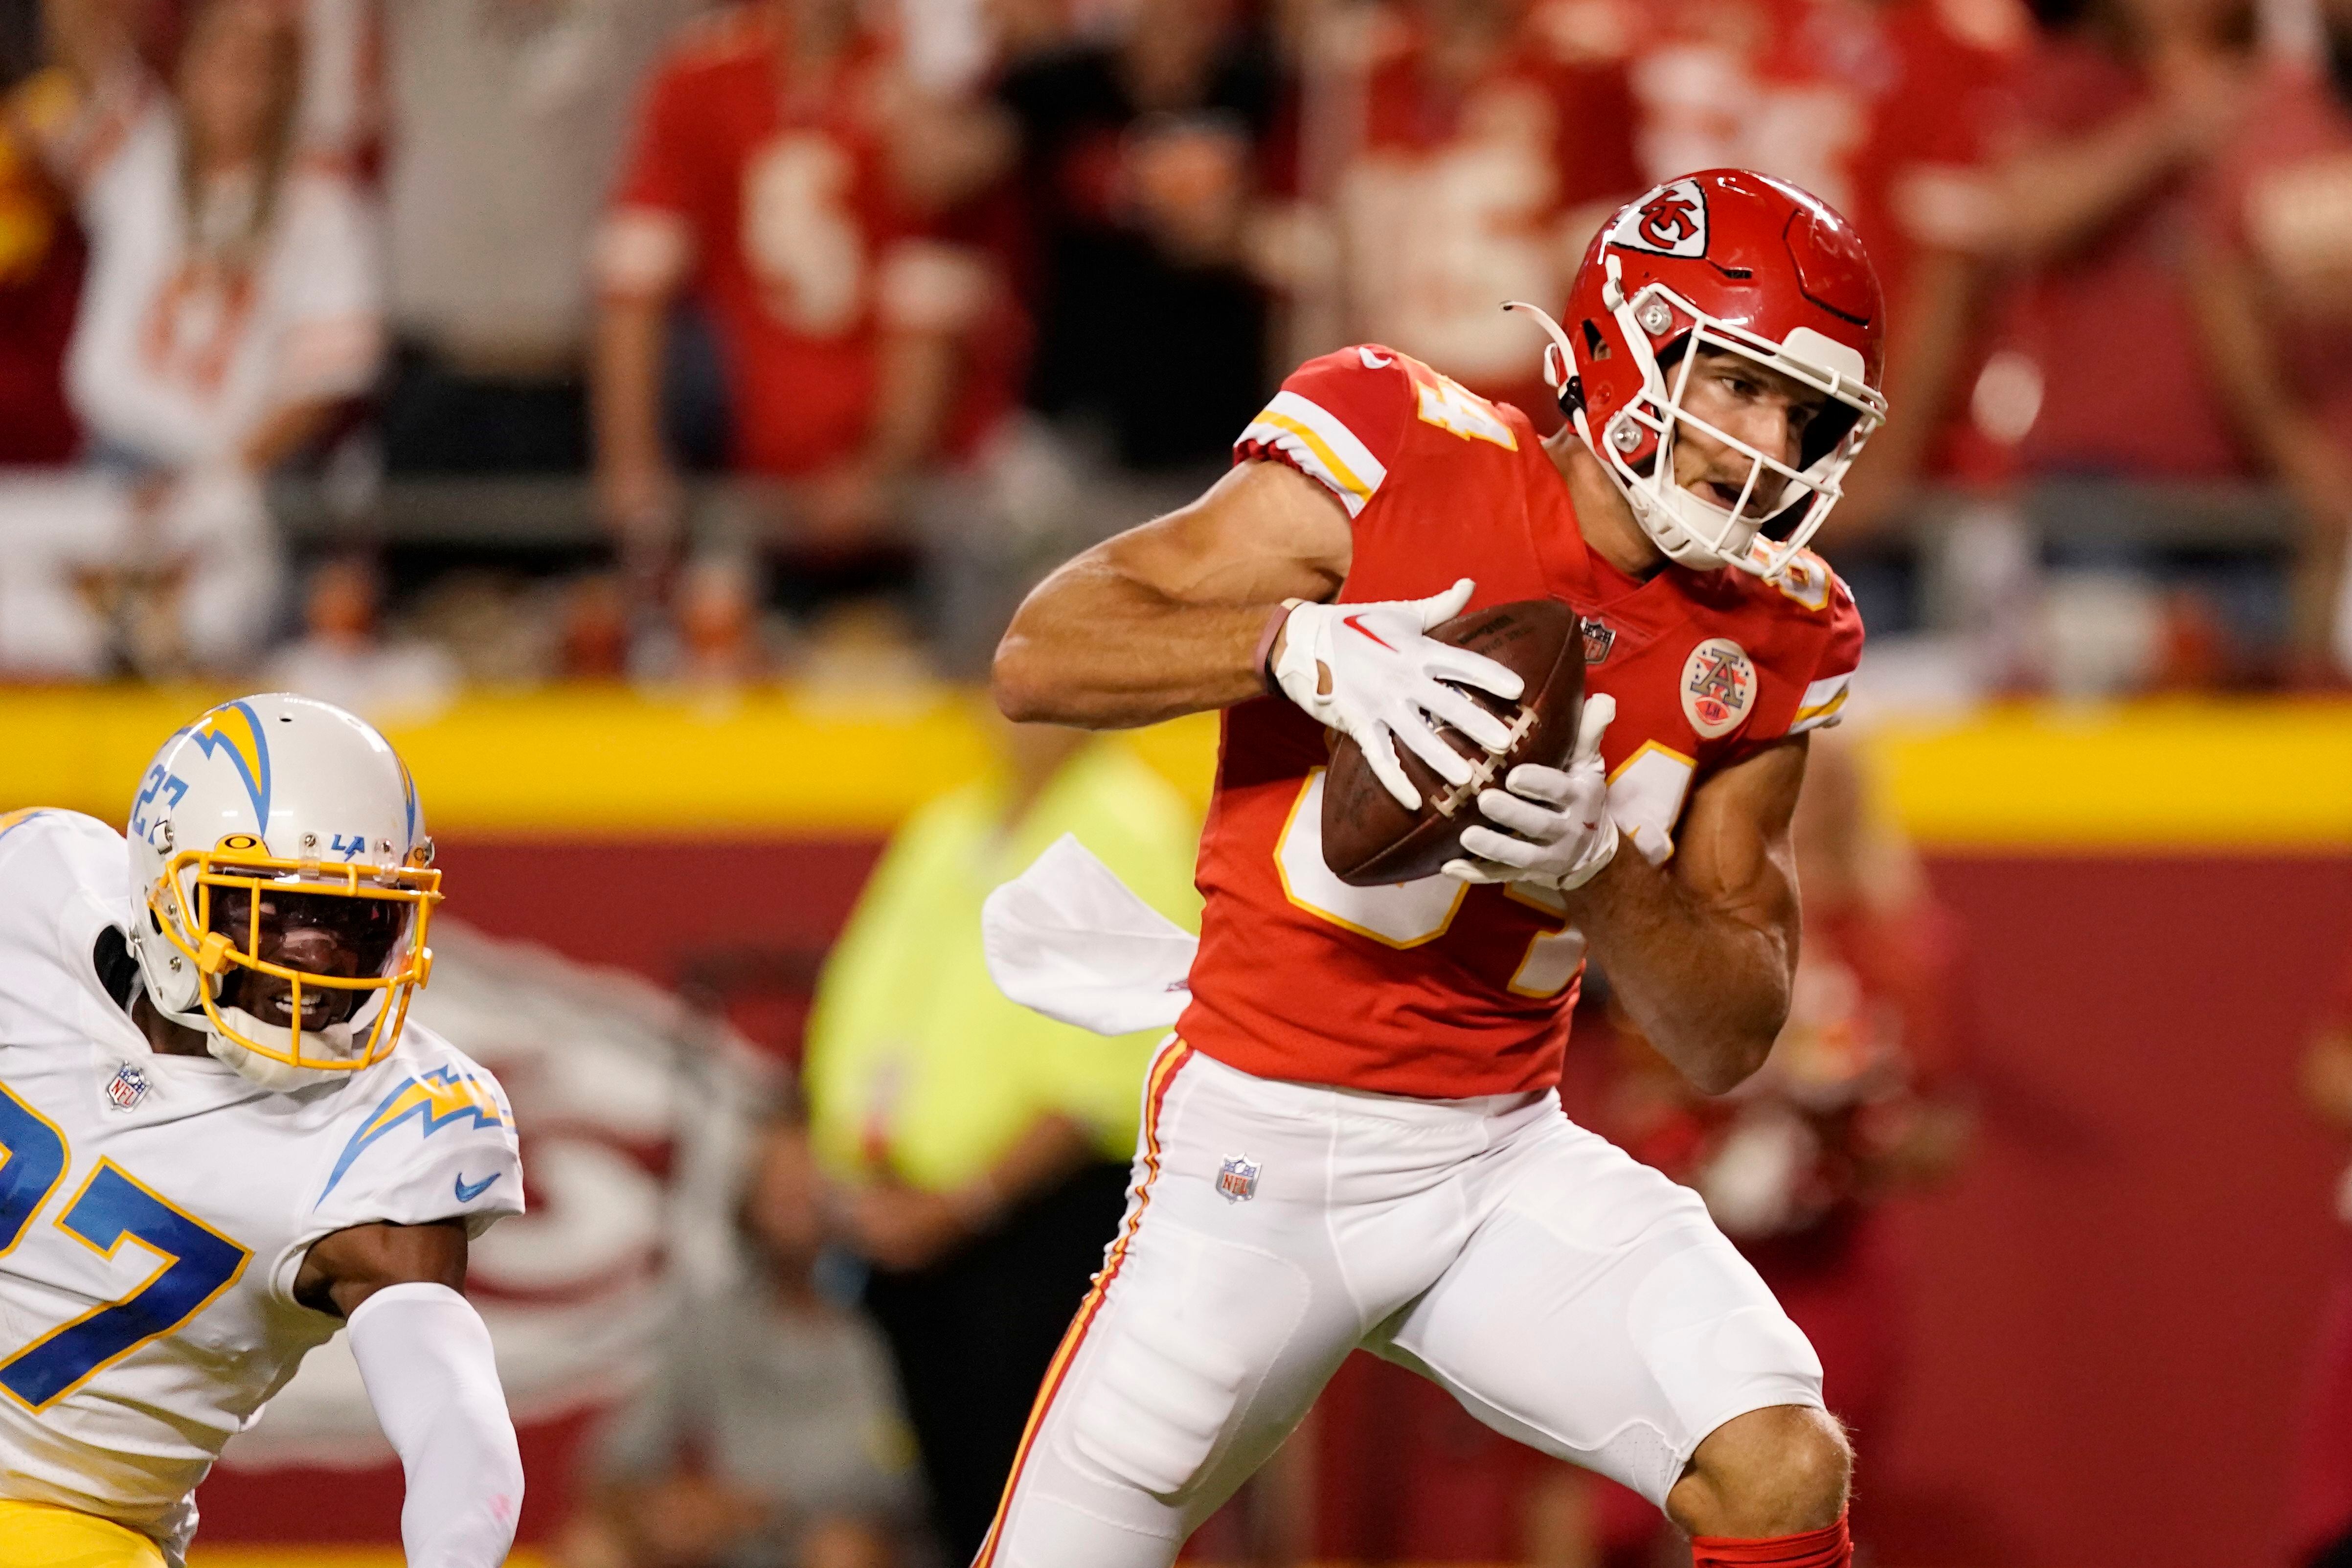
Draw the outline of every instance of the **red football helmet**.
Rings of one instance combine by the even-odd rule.
[[[1791,184],[1747,171],[1717,168],[1664,183],[1619,210],[1594,239],[1580,268],[1569,304],[1570,331],[1527,305],[1555,340],[1546,351],[1545,374],[1579,435],[1624,494],[1638,522],[1671,560],[1699,570],[1731,565],[1770,578],[1819,528],[1840,492],[1840,480],[1886,411],[1881,391],[1883,315],[1881,288],[1852,225],[1817,198]],[[1699,348],[1738,353],[1827,395],[1828,405],[1804,429],[1794,467],[1726,433],[1681,406]],[[1680,426],[1690,426],[1748,458],[1749,471],[1738,504],[1728,510],[1674,483],[1673,447]]]

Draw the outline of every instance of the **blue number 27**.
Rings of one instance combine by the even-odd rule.
[[[157,1256],[159,1264],[132,1291],[117,1300],[101,1303],[0,1361],[0,1389],[34,1412],[45,1410],[106,1367],[185,1324],[234,1283],[251,1257],[249,1251],[151,1191],[110,1160],[102,1159],[56,1222],[69,1237],[110,1259],[129,1241]],[[69,1162],[64,1140],[56,1127],[0,1084],[0,1249],[4,1255],[22,1241],[26,1226],[62,1179]]]

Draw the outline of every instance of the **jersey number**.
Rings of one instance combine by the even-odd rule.
[[[0,1362],[0,1389],[37,1414],[102,1370],[187,1322],[236,1281],[251,1256],[248,1250],[149,1190],[111,1161],[102,1159],[55,1223],[78,1242],[110,1260],[128,1241],[155,1256],[158,1264],[134,1289],[52,1330]],[[62,1181],[70,1160],[60,1131],[0,1085],[0,1256],[15,1249],[36,1215]]]
[[[1324,769],[1314,769],[1301,791],[1276,848],[1276,868],[1288,901],[1318,917],[1390,947],[1411,948],[1436,940],[1450,928],[1468,891],[1467,885],[1443,875],[1394,885],[1360,887],[1343,882],[1328,869],[1319,837]],[[1673,837],[1695,773],[1694,759],[1648,742],[1612,775],[1608,799],[1622,834],[1655,865],[1672,854]],[[1560,929],[1533,937],[1507,988],[1516,994],[1538,997],[1558,994],[1581,966],[1584,946],[1582,934],[1565,922],[1566,909],[1556,894],[1510,885],[1508,896],[1562,919]]]
[[[1360,887],[1343,882],[1329,870],[1319,837],[1325,769],[1312,769],[1276,847],[1276,866],[1288,900],[1311,914],[1389,947],[1418,947],[1446,933],[1468,894],[1469,885],[1442,874],[1400,884]],[[1557,994],[1573,978],[1581,963],[1582,935],[1565,925],[1565,904],[1530,898],[1522,900],[1562,920],[1561,929],[1533,936],[1508,986],[1515,994],[1538,997]]]
[[[1410,356],[1398,356],[1416,387],[1418,419],[1465,439],[1483,440],[1517,451],[1516,436],[1494,404]]]

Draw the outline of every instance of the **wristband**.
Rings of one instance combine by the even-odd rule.
[[[1294,597],[1284,600],[1270,616],[1256,645],[1253,666],[1266,695],[1280,695],[1280,689],[1270,665],[1273,650],[1291,614],[1304,600]]]

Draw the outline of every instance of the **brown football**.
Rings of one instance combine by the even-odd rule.
[[[1501,756],[1491,755],[1450,726],[1439,725],[1439,735],[1475,764],[1468,784],[1450,786],[1409,750],[1395,748],[1408,777],[1423,800],[1419,811],[1409,811],[1379,782],[1354,739],[1339,737],[1325,781],[1320,826],[1325,861],[1333,873],[1350,885],[1370,886],[1413,880],[1437,873],[1446,862],[1459,857],[1461,829],[1484,820],[1475,796],[1521,763],[1564,766],[1572,750],[1583,700],[1583,653],[1577,613],[1558,600],[1529,600],[1479,608],[1445,622],[1429,633],[1433,639],[1482,654],[1522,676],[1525,689],[1517,704],[1464,686],[1457,688],[1506,721],[1515,733],[1512,745]]]

